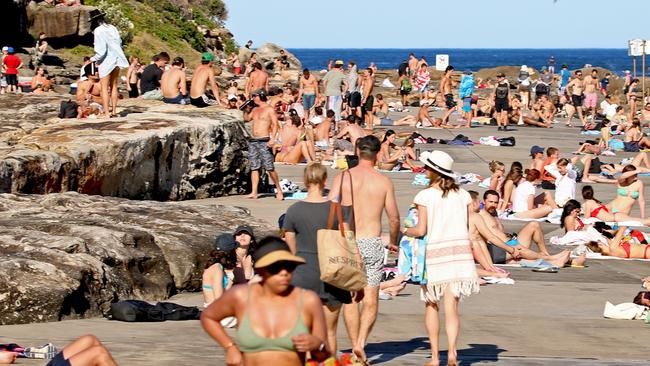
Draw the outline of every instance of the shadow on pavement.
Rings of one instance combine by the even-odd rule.
[[[392,341],[368,344],[366,348],[366,351],[373,364],[378,364],[387,363],[402,356],[418,351],[424,352],[423,358],[430,359],[429,353],[430,347],[427,337],[420,337],[405,341]],[[462,365],[469,365],[487,362],[497,362],[500,354],[507,351],[493,344],[469,344],[470,348],[462,349],[458,351],[458,359]],[[447,359],[447,351],[441,351],[440,354],[441,365],[444,365]]]

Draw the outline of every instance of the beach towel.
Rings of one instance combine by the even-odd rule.
[[[485,137],[481,137],[479,138],[479,142],[481,145],[494,146],[500,146],[500,142],[493,136],[487,136]]]
[[[489,189],[491,184],[491,177],[487,177],[489,178],[486,178],[482,181],[479,183],[479,187],[487,189]]]
[[[502,278],[487,276],[483,277],[482,278],[489,284],[497,284],[510,285],[514,285],[515,283],[514,279],[510,278]]]
[[[587,130],[579,132],[583,135],[599,135],[601,134],[600,131],[596,130]]]
[[[474,88],[475,84],[473,75],[463,75],[460,82],[459,91],[459,99],[468,98],[466,97],[471,97],[474,91]]]
[[[400,241],[397,266],[397,271],[398,275],[403,275],[411,278],[411,282],[420,283],[424,278],[425,259],[426,245],[426,237],[418,238],[410,237],[404,235]],[[403,222],[405,227],[416,227],[418,220],[418,213],[417,206],[411,205],[408,210],[405,218]]]
[[[388,79],[390,78],[385,78],[382,82],[382,87],[387,88],[393,88],[396,86]]]
[[[419,91],[423,91],[425,87],[427,87],[430,81],[430,74],[427,69],[425,69],[417,72],[413,85],[414,89]]]
[[[607,243],[607,239],[595,229],[593,227],[589,227],[587,230],[579,231],[572,231],[568,232],[562,236],[554,236],[550,238],[550,242],[555,245],[562,246],[577,245],[584,244],[588,243],[592,241]]]
[[[639,305],[632,303],[623,303],[615,305],[607,301],[604,308],[603,317],[611,319],[627,320],[644,319],[646,315],[647,309],[645,306]]]

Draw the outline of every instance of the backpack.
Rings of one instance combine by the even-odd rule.
[[[157,307],[144,301],[136,300],[126,300],[124,301],[116,302],[111,304],[111,319],[116,320],[130,322],[156,322],[165,321],[162,310],[155,308]]]
[[[509,88],[507,83],[501,83],[503,84],[498,84],[496,88],[496,98],[502,99],[506,99],[508,96]]]
[[[67,101],[62,101],[60,105],[60,109],[59,113],[58,118],[75,118],[77,117],[77,113],[78,105],[75,101],[69,100]]]
[[[537,84],[535,88],[535,93],[539,95],[545,95],[549,93],[549,86],[546,84],[541,82]]]

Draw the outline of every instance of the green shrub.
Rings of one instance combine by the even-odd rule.
[[[123,44],[127,44],[133,40],[133,31],[134,25],[124,13],[121,6],[116,2],[107,0],[97,0],[92,2],[92,5],[105,13],[107,22],[117,28],[122,39]],[[90,1],[85,2],[90,5]]]

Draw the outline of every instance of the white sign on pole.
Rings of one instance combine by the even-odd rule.
[[[628,41],[628,56],[632,56],[633,57],[638,56],[642,56],[643,54],[644,42],[645,42],[645,52],[646,54],[650,54],[650,41],[643,41],[645,40],[639,39],[636,39]]]
[[[436,56],[436,70],[439,71],[445,71],[445,70],[449,65],[449,55],[445,54],[439,54],[437,55]]]

